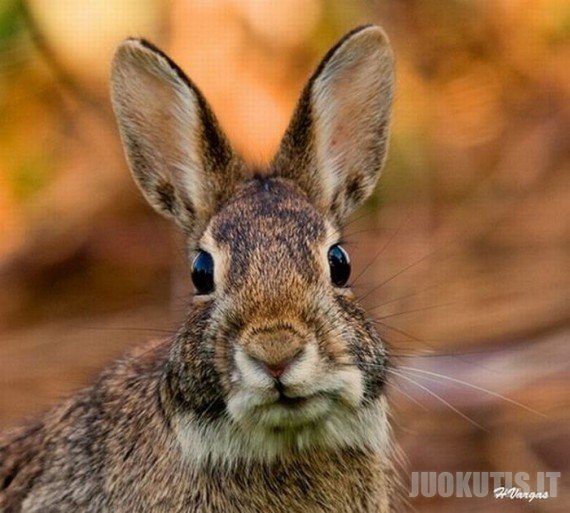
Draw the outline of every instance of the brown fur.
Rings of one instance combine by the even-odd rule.
[[[6,513],[27,512],[169,512],[234,513],[243,512],[353,512],[384,511],[390,494],[395,493],[390,462],[370,461],[370,456],[358,451],[348,450],[335,453],[309,453],[290,460],[252,466],[231,471],[213,467],[197,470],[184,463],[175,437],[166,420],[173,409],[181,407],[175,400],[161,397],[160,380],[168,345],[143,352],[141,356],[124,360],[105,373],[94,386],[48,414],[41,424],[18,430],[2,440],[0,475],[4,481],[10,476],[14,479],[0,495],[0,510]]]
[[[365,27],[348,34],[327,55],[307,85],[281,147],[266,176],[254,176],[230,148],[203,96],[170,59],[148,43],[130,39],[118,49],[113,68],[114,105],[131,170],[144,195],[159,212],[174,218],[187,235],[191,257],[199,248],[212,254],[215,264],[215,290],[206,296],[195,296],[186,321],[175,337],[143,347],[102,373],[96,383],[32,424],[0,436],[0,512],[263,512],[395,512],[397,490],[385,392],[387,350],[348,288],[332,286],[326,256],[349,212],[369,195],[379,175],[385,154],[392,81],[392,59],[384,34],[377,27]],[[285,377],[272,380],[267,370],[281,364]]]

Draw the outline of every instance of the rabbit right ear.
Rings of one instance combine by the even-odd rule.
[[[382,29],[376,26],[370,25],[356,29],[344,37],[327,54],[305,87],[292,120],[286,132],[272,166],[274,174],[294,180],[305,192],[319,210],[342,224],[350,212],[370,195],[380,174],[386,155],[394,75],[393,57],[388,40]]]
[[[194,231],[212,216],[240,179],[242,167],[240,159],[234,155],[211,110],[200,92],[176,65],[162,52],[144,40],[130,39],[123,42],[116,51],[112,67],[112,100],[128,162],[137,183],[150,204],[161,213],[171,217],[187,232]]]

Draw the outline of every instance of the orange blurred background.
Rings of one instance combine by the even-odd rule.
[[[105,364],[132,345],[174,329],[182,317],[190,287],[182,240],[171,226],[147,207],[131,180],[123,158],[108,96],[109,63],[117,42],[130,35],[146,37],[169,53],[204,92],[237,150],[253,163],[265,163],[275,150],[304,82],[327,48],[356,24],[381,23],[391,38],[397,58],[398,81],[389,160],[377,192],[348,226],[347,237],[354,264],[355,288],[393,349],[399,369],[390,388],[397,438],[407,456],[404,478],[412,471],[561,471],[563,486],[559,498],[530,503],[489,499],[431,498],[412,502],[418,511],[567,512],[570,462],[570,369],[568,347],[570,323],[570,4],[562,0],[405,0],[364,1],[316,0],[117,0],[110,2],[91,0],[4,0],[0,5],[0,419],[3,428],[35,414],[91,379]]]

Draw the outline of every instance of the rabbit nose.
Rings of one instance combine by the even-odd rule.
[[[268,375],[274,379],[280,379],[285,373],[295,362],[299,360],[303,352],[304,344],[302,338],[296,334],[285,332],[261,332],[252,336],[244,346],[245,353],[252,360]]]
[[[298,353],[284,360],[274,363],[259,362],[267,373],[273,378],[277,380],[281,378],[281,377],[290,366],[293,361],[297,359],[301,351],[298,352]]]

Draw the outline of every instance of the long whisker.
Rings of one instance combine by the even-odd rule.
[[[413,358],[436,357],[441,357],[442,355],[438,353],[434,353],[432,352],[428,353],[414,352],[413,349],[405,348],[401,348],[409,350],[405,352],[399,350],[400,348],[394,350],[392,346],[388,353],[390,357],[399,358]]]
[[[396,371],[394,369],[388,368],[387,371],[415,385],[427,393],[441,402],[448,407],[457,414],[474,426],[488,433],[491,432],[486,428],[478,423],[446,400],[425,386],[410,377]]]
[[[357,235],[358,235],[366,233],[372,233],[377,234],[379,229],[375,228],[363,228],[363,229],[348,233],[347,234],[343,236],[343,245],[355,245],[357,241],[349,240]]]
[[[389,386],[393,387],[396,391],[404,396],[409,400],[425,411],[429,411],[429,409],[418,400],[411,395],[406,392],[405,392],[403,388],[399,386],[393,381],[389,382]]]
[[[88,326],[80,326],[77,328],[83,330],[106,331],[129,331],[146,332],[153,333],[168,334],[173,335],[177,333],[177,330],[172,330],[156,328],[132,327],[124,327],[126,326],[118,327],[112,327],[104,326],[106,327]]]
[[[443,380],[455,383],[479,391],[483,392],[489,395],[503,400],[509,403],[519,407],[531,413],[547,418],[546,415],[531,408],[513,399],[493,391],[465,381],[438,373],[408,366],[399,366],[398,369],[410,372],[420,373],[421,374],[426,375],[426,379],[430,379],[428,376],[432,377],[431,379],[438,380]]]
[[[450,353],[446,354],[441,352],[439,348],[431,344],[426,340],[413,335],[407,331],[389,324],[377,319],[378,320],[372,321],[376,324],[381,327],[387,328],[389,330],[402,335],[408,338],[413,341],[420,343],[428,347],[430,351],[433,351],[433,353],[427,354],[422,354],[418,352],[417,356],[425,357],[430,356],[453,356],[459,359],[463,359],[461,357],[462,353]],[[396,352],[391,349],[390,353],[395,356],[412,357],[414,353],[408,354],[409,355],[401,354],[396,354]]]
[[[408,298],[417,296],[429,290],[436,288],[441,287],[445,285],[445,283],[435,283],[418,291],[411,293],[406,294],[389,300],[383,303],[377,305],[373,308],[377,309],[392,303]]]
[[[470,355],[478,355],[482,354],[484,355],[495,352],[505,351],[505,348],[485,348],[480,350],[455,352],[451,351],[435,352],[431,349],[427,352],[420,352],[419,350],[415,353],[413,349],[407,348],[401,348],[404,349],[408,349],[409,352],[400,352],[398,347],[395,350],[393,345],[389,351],[389,355],[398,358],[425,358],[430,357],[434,358],[437,357],[441,358],[448,357],[453,357],[463,361],[471,365],[476,365],[481,368],[489,369],[462,357]]]
[[[381,248],[364,268],[356,277],[354,280],[355,285],[358,281],[364,274],[377,260],[384,252],[400,232],[402,228],[408,220],[409,213],[400,223],[396,230],[392,234]]]
[[[379,284],[373,287],[364,295],[359,297],[358,300],[361,301],[367,297],[375,291],[381,288],[394,279],[406,271],[419,264],[423,261],[432,256],[440,250],[435,250],[428,253],[419,259],[415,261],[410,264],[383,281]]]
[[[384,319],[394,317],[411,313],[423,311],[451,306],[458,304],[455,302],[448,302],[450,303],[445,303],[434,305],[430,305],[430,306],[407,310],[385,315],[381,317],[376,318],[373,322],[378,322]]]
[[[418,337],[413,335],[406,331],[388,324],[379,320],[374,320],[373,323],[389,329],[390,330],[407,337],[408,338],[413,341],[426,344],[432,350],[437,349],[432,347],[424,340]]]
[[[355,217],[349,221],[345,224],[344,225],[344,229],[345,229],[351,225],[373,214],[371,213],[373,212],[365,211],[364,213]]]

